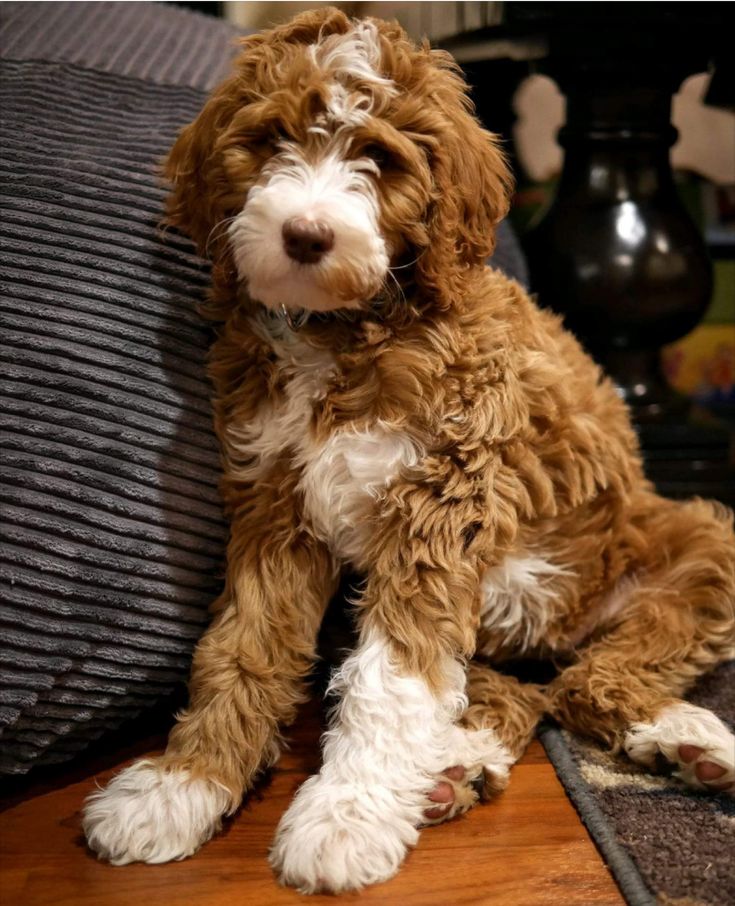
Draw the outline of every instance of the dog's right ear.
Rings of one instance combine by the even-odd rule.
[[[217,224],[228,216],[227,210],[232,206],[232,190],[223,167],[223,158],[217,151],[218,140],[231,122],[234,115],[247,101],[239,86],[239,75],[227,79],[212,95],[196,119],[180,132],[164,163],[164,174],[172,188],[166,207],[166,221],[188,235],[195,243],[200,254],[209,258],[207,246],[210,235]]]

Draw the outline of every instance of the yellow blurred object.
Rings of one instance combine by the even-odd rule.
[[[679,391],[703,401],[717,400],[722,401],[735,401],[735,324],[703,324],[682,339],[664,348],[663,353],[663,364],[668,380]]]

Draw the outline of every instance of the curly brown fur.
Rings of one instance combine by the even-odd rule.
[[[493,227],[506,212],[510,178],[496,140],[475,121],[459,71],[446,54],[411,44],[396,23],[357,26],[340,12],[326,9],[246,40],[234,72],[181,134],[168,159],[169,217],[212,261],[212,288],[205,312],[220,323],[210,363],[224,470],[222,491],[233,525],[226,587],[195,657],[190,702],[145,790],[132,774],[90,809],[87,825],[92,846],[117,862],[185,856],[211,834],[224,807],[235,808],[261,766],[277,758],[278,724],[292,719],[313,654],[318,624],[341,567],[350,564],[366,574],[357,609],[361,641],[334,681],[342,697],[325,743],[325,768],[302,789],[281,825],[271,860],[283,880],[307,891],[352,889],[394,873],[444,769],[463,764],[469,777],[484,771],[487,791],[501,789],[545,708],[568,727],[624,748],[637,760],[651,759],[655,746],[695,785],[728,786],[727,730],[676,703],[699,675],[733,654],[735,583],[732,514],[714,504],[663,501],[644,478],[635,433],[615,388],[552,314],[538,309],[519,285],[483,265],[493,245]],[[279,316],[273,280],[255,278],[272,261],[252,260],[240,240],[251,204],[279,173],[289,179],[324,165],[324,174],[355,183],[340,197],[348,207],[354,197],[372,267],[340,255],[342,222],[333,221],[337,244],[318,267],[283,265],[286,283],[326,312],[293,333]],[[123,796],[151,808],[154,794],[185,815],[202,815],[198,837],[164,826],[165,847],[140,824],[123,828]],[[569,664],[548,689],[522,685],[491,670],[491,665],[519,655],[551,657]],[[470,665],[466,690],[463,663],[477,653],[487,660]],[[475,797],[456,788],[460,811]],[[329,225],[339,205],[318,214]]]

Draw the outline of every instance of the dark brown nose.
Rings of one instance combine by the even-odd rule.
[[[289,257],[300,263],[309,264],[317,263],[323,256],[333,248],[334,242],[334,234],[332,229],[325,223],[301,217],[294,217],[285,222],[282,229],[282,233],[285,250]]]

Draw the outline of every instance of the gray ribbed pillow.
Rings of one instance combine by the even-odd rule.
[[[130,717],[151,700],[168,693],[186,673],[191,649],[205,622],[207,605],[216,591],[225,531],[216,490],[218,463],[203,363],[209,337],[194,308],[207,283],[207,273],[184,240],[170,234],[164,243],[158,231],[163,196],[154,168],[180,125],[195,116],[203,95],[188,88],[160,87],[60,64],[4,61],[0,86],[3,114],[1,264],[3,511],[0,706],[3,750],[0,771],[24,771],[31,763],[63,760],[104,729]]]
[[[15,773],[69,758],[91,740],[167,694],[187,675],[192,648],[207,619],[207,607],[219,587],[225,529],[217,493],[218,455],[211,425],[210,392],[203,365],[210,336],[194,309],[207,284],[207,270],[184,238],[158,231],[164,193],[156,169],[179,128],[197,115],[209,86],[227,70],[231,30],[220,23],[154,4],[28,4],[4,4],[0,98],[2,107],[0,313],[2,373],[0,400],[2,519],[0,630],[0,771]]]

